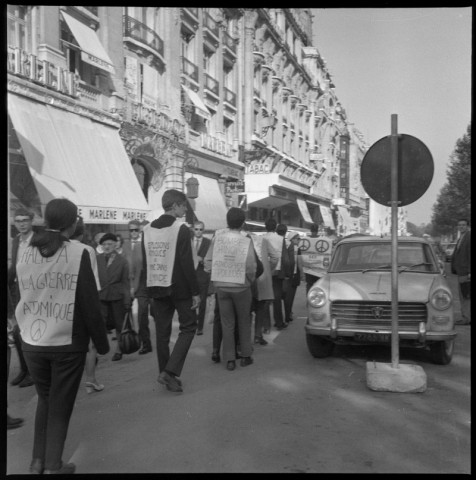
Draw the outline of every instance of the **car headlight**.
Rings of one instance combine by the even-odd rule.
[[[432,295],[430,300],[433,307],[438,310],[444,310],[450,307],[452,303],[452,298],[451,294],[447,291],[442,289],[437,289]]]
[[[307,296],[308,301],[311,306],[316,308],[324,306],[327,300],[326,295],[323,289],[319,287],[312,287]]]

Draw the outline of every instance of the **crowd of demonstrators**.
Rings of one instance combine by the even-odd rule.
[[[455,323],[467,325],[471,323],[470,301],[471,281],[471,233],[469,229],[469,219],[459,219],[457,223],[457,227],[460,234],[451,260],[451,272],[458,276],[459,291],[459,295],[461,307],[461,319],[457,319]]]
[[[183,392],[182,381],[179,379],[191,344],[197,328],[197,310],[200,304],[199,289],[193,257],[190,231],[186,225],[178,221],[187,212],[187,199],[184,193],[172,188],[164,193],[162,199],[164,214],[143,228],[143,249],[144,269],[147,275],[147,288],[148,296],[153,299],[153,313],[156,330],[156,345],[159,368],[158,382],[166,386],[170,392]],[[174,311],[178,312],[179,334],[171,353],[169,348]]]
[[[15,313],[20,330],[23,353],[38,395],[34,434],[32,460],[30,467],[31,473],[59,474],[74,473],[76,465],[63,463],[62,456],[70,419],[83,373],[90,340],[94,343],[99,353],[104,354],[110,350],[101,310],[96,281],[91,265],[90,255],[83,245],[71,242],[69,238],[75,230],[77,219],[77,207],[67,199],[53,199],[45,207],[45,230],[35,235],[18,260],[16,266],[20,297]],[[28,288],[32,281],[42,288]],[[43,305],[39,313],[34,305]]]
[[[116,251],[117,236],[112,233],[105,233],[99,241],[104,253],[97,254],[97,262],[100,285],[99,297],[100,297],[102,313],[104,318],[111,318],[116,332],[116,349],[111,361],[117,361],[122,359],[122,354],[119,340],[123,325],[125,314],[131,307],[130,282],[129,273],[129,265],[126,259]]]
[[[204,222],[198,221],[193,224],[193,236],[192,240],[193,246],[192,250],[193,252],[194,261],[199,288],[200,304],[198,311],[198,323],[196,335],[203,335],[204,322],[210,281],[210,274],[204,270],[204,259],[209,249],[211,243],[210,239],[203,236],[205,226]]]

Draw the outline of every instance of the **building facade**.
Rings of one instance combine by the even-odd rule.
[[[368,225],[368,203],[361,187],[359,169],[366,147],[361,135],[354,129],[337,97],[326,64],[312,43],[312,19],[308,9],[252,9],[230,8],[27,6],[9,5],[8,14],[9,209],[21,204],[35,212],[40,223],[44,206],[53,197],[64,196],[77,203],[92,235],[98,231],[121,231],[131,218],[152,219],[161,214],[161,195],[168,187],[186,191],[191,207],[186,220],[202,219],[209,231],[224,227],[227,208],[235,204],[246,208],[249,228],[262,229],[265,218],[272,216],[293,228],[307,230],[312,222],[342,234],[365,230]]]

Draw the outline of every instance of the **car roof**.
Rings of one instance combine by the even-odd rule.
[[[392,241],[392,236],[386,236],[382,237],[373,235],[355,235],[351,236],[345,237],[338,241],[338,244],[346,243],[365,242],[377,242],[388,243]],[[408,236],[399,236],[397,239],[399,243],[409,243],[414,242],[430,244],[426,239],[420,237]]]

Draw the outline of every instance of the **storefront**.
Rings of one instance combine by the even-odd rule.
[[[16,156],[16,161],[10,160],[10,192],[39,216],[43,216],[45,206],[51,199],[61,197],[68,198],[76,204],[86,224],[105,227],[126,224],[133,219],[144,220],[150,209],[137,181],[129,159],[119,136],[117,125],[103,114],[96,117],[93,112],[72,102],[68,103],[52,95],[45,95],[43,100],[41,95],[26,96],[8,92],[8,112],[11,123],[11,144],[18,146],[10,156]],[[29,190],[23,188],[19,196],[17,183],[19,177],[16,172],[21,165],[22,158],[26,165],[21,176],[29,175],[31,179]]]

